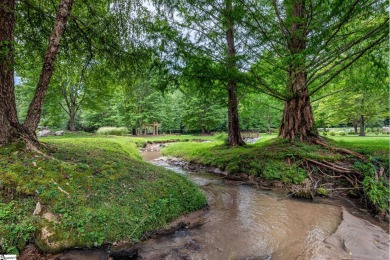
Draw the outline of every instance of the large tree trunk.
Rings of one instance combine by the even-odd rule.
[[[50,38],[48,49],[44,62],[34,97],[29,107],[26,119],[24,123],[25,128],[32,132],[36,130],[37,127],[40,120],[42,107],[49,84],[54,70],[54,65],[55,61],[60,45],[60,41],[64,32],[68,17],[69,17],[72,9],[73,0],[62,0],[60,4],[59,9],[57,13],[56,18],[51,37]]]
[[[305,0],[293,0],[291,8],[287,8],[287,19],[289,26],[289,48],[291,51],[291,59],[288,70],[289,80],[287,87],[290,94],[290,99],[286,100],[280,129],[279,136],[283,138],[288,138],[292,143],[297,136],[302,141],[309,140],[311,136],[318,137],[318,133],[314,125],[314,118],[311,106],[308,90],[306,85],[307,79],[305,68],[305,58],[302,53],[306,48],[306,27]]]
[[[0,145],[3,145],[13,141],[17,136],[17,132],[14,125],[17,123],[16,106],[14,92],[14,59],[13,52],[14,50],[13,45],[14,37],[13,32],[15,25],[15,17],[14,13],[15,9],[15,0],[5,0],[0,5]]]
[[[280,129],[279,136],[283,138],[287,138],[293,142],[297,136],[302,141],[307,140],[311,137],[317,137],[318,135],[317,131],[314,126],[314,119],[312,109],[310,103],[310,98],[307,92],[307,89],[306,89],[295,97],[294,97],[285,102],[282,121]]]
[[[36,143],[38,142],[34,133],[26,130],[18,121],[15,98],[14,89],[14,39],[15,17],[15,0],[5,0],[0,3],[0,146],[10,143],[21,138],[25,140],[30,144]]]
[[[236,89],[237,89],[237,83],[235,79],[231,78],[228,83],[228,142],[230,146],[240,146],[245,144],[241,136],[240,129],[238,111],[238,101]],[[226,0],[226,21],[227,31],[226,36],[227,42],[228,64],[228,68],[231,76],[235,72],[236,68],[236,64],[235,57],[236,55],[234,39],[234,20],[232,12],[233,7],[232,4],[232,0]]]

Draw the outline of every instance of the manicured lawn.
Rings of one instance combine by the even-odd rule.
[[[370,155],[378,157],[382,160],[389,160],[390,139],[390,135],[383,135],[381,136],[368,136],[364,137],[354,136],[329,136],[329,138],[335,141],[335,145],[339,146],[344,148],[351,149],[363,154]]]

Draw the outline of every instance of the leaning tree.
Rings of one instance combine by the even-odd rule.
[[[49,39],[49,43],[33,100],[31,102],[24,123],[20,123],[17,116],[14,88],[14,46],[15,42],[14,31],[16,23],[16,0],[4,0],[0,5],[0,102],[0,145],[6,144],[18,139],[23,139],[29,147],[35,147],[38,143],[35,132],[40,119],[42,106],[54,69],[54,65],[60,45],[60,41],[65,29],[68,18],[71,13],[73,2],[72,0],[62,0],[59,6],[51,35]]]

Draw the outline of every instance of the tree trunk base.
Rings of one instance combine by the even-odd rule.
[[[314,125],[314,119],[312,110],[310,102],[310,98],[307,91],[302,91],[303,93],[286,101],[285,104],[279,135],[279,137],[284,138],[288,138],[290,142],[294,142],[297,137],[301,141],[306,141],[311,142],[319,138],[318,132]]]
[[[0,146],[1,146],[20,141],[24,143],[26,145],[26,149],[31,151],[40,152],[41,145],[38,140],[34,132],[32,132],[26,129],[23,125],[19,124],[16,125],[18,126],[10,126],[4,132],[1,136],[0,142]]]

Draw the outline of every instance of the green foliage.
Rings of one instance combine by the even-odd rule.
[[[217,132],[219,133],[215,133],[213,137],[214,137],[215,140],[225,143],[227,143],[228,137],[227,133],[225,132]]]
[[[125,127],[100,127],[96,132],[97,134],[102,135],[115,135],[120,136],[128,134],[128,129]]]
[[[289,183],[300,184],[306,177],[307,179],[307,174],[305,170],[301,168],[297,167],[297,163],[291,166],[282,161],[274,160],[276,161],[272,161],[266,162],[264,169],[262,173],[262,176],[267,179],[272,179],[281,180],[282,182]]]
[[[19,252],[26,244],[29,238],[33,235],[36,230],[36,226],[37,221],[36,217],[31,216],[31,211],[28,210],[33,209],[34,205],[32,199],[26,199],[22,201],[22,204],[14,200],[4,203],[0,203],[0,235],[1,239],[0,246],[0,252],[11,254],[19,254]]]
[[[364,192],[368,199],[373,205],[381,210],[385,211],[389,209],[390,195],[390,189],[388,180],[389,176],[375,176],[375,172],[378,171],[372,163],[368,163],[356,162],[354,166],[364,174],[364,178],[363,182]]]
[[[206,202],[204,194],[199,191],[198,187],[183,176],[150,164],[141,160],[138,149],[132,139],[124,137],[71,136],[51,137],[44,139],[52,148],[47,152],[56,159],[44,157],[28,152],[24,152],[23,147],[13,145],[0,148],[0,183],[8,188],[8,193],[1,192],[0,225],[0,239],[2,243],[0,252],[14,252],[23,248],[24,244],[31,238],[43,251],[55,252],[72,247],[88,247],[121,240],[139,240],[145,232],[160,228],[168,222],[179,215],[204,206]],[[59,223],[49,222],[39,217],[31,217],[37,201],[42,204],[42,213],[51,212],[57,217]],[[43,226],[50,232],[49,242],[40,236]]]
[[[322,187],[318,187],[320,188],[317,188],[316,193],[319,195],[327,196],[329,193],[330,192],[326,189]]]

